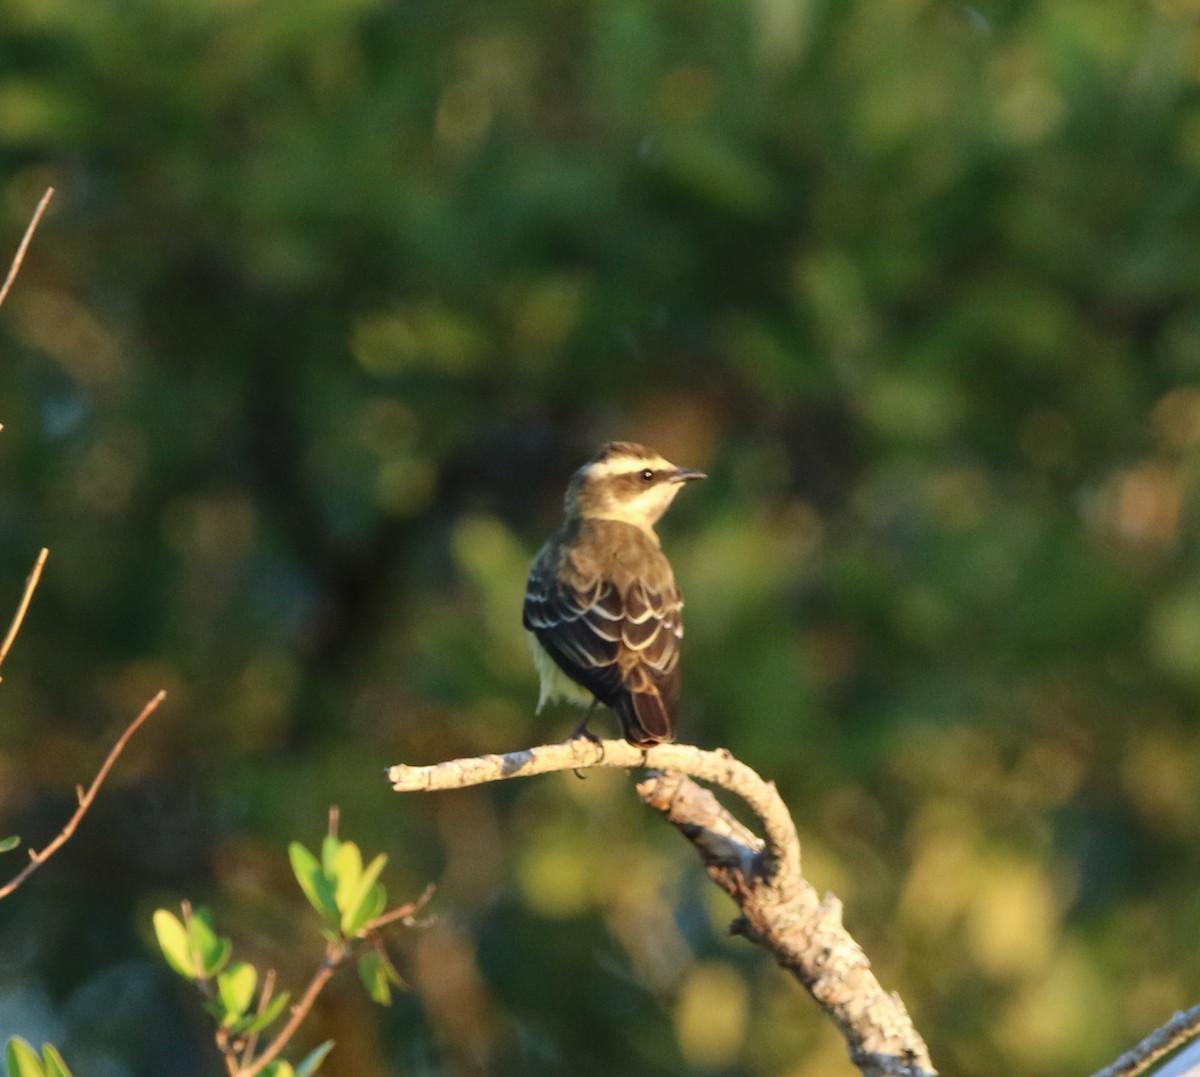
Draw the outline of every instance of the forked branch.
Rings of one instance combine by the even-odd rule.
[[[359,956],[360,949],[355,940],[329,940],[326,945],[325,955],[300,999],[292,1008],[288,1020],[255,1060],[248,1062],[249,1054],[243,1053],[240,1064],[236,1050],[225,1051],[229,1071],[233,1077],[258,1077],[273,1060],[277,1058],[307,1018],[318,998],[336,971]],[[431,885],[415,900],[378,916],[364,927],[363,936],[369,945],[383,945],[379,933],[383,928],[398,923],[413,923],[415,917],[432,897],[434,889]]]
[[[650,769],[636,789],[645,803],[661,813],[694,844],[710,877],[735,900],[741,911],[731,930],[769,950],[805,987],[837,1026],[847,1044],[852,1060],[865,1077],[931,1077],[935,1074],[927,1048],[897,995],[883,991],[862,950],[842,924],[840,901],[831,894],[822,899],[801,873],[799,843],[791,816],[773,784],[724,751],[707,751],[689,745],[665,744],[642,749],[622,741],[578,738],[512,753],[455,760],[429,766],[394,765],[387,772],[396,792],[454,789],[509,778],[594,767]],[[762,839],[730,814],[711,793],[690,779],[697,778],[735,793],[747,803],[762,824]]]

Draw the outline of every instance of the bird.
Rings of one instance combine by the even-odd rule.
[[[683,637],[682,598],[654,527],[685,484],[707,477],[702,471],[676,466],[652,449],[627,441],[609,441],[571,477],[565,493],[563,524],[545,543],[531,565],[524,599],[523,616],[540,682],[537,712],[558,699],[589,708],[575,735],[584,735],[596,702],[615,710],[626,741],[641,747],[674,740],[675,712],[681,690],[680,645]]]

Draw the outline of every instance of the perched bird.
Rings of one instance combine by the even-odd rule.
[[[702,472],[675,466],[654,451],[629,442],[610,442],[572,476],[566,492],[562,527],[544,543],[532,566],[526,589],[523,618],[540,678],[539,712],[550,701],[562,699],[591,708],[597,701],[617,711],[626,740],[638,746],[674,740],[675,709],[680,693],[680,642],[683,636],[682,599],[654,528],[685,482],[706,477]],[[587,716],[578,731],[586,730]]]

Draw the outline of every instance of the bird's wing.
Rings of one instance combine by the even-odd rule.
[[[680,644],[683,634],[682,599],[670,576],[657,588],[641,580],[633,580],[624,591],[620,643],[617,660],[623,690],[615,706],[622,720],[626,738],[636,744],[655,743],[674,739],[674,713],[680,690]]]
[[[609,706],[621,687],[621,677],[617,662],[620,646],[621,601],[615,586],[598,581],[588,590],[578,589],[535,564],[528,581],[524,605],[523,622],[558,666],[572,679],[593,693],[602,702]]]

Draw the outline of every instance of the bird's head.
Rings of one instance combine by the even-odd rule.
[[[689,481],[706,477],[703,472],[676,466],[651,449],[630,442],[609,442],[572,477],[567,490],[565,508],[568,518],[614,519],[650,530],[662,516],[684,484]]]

